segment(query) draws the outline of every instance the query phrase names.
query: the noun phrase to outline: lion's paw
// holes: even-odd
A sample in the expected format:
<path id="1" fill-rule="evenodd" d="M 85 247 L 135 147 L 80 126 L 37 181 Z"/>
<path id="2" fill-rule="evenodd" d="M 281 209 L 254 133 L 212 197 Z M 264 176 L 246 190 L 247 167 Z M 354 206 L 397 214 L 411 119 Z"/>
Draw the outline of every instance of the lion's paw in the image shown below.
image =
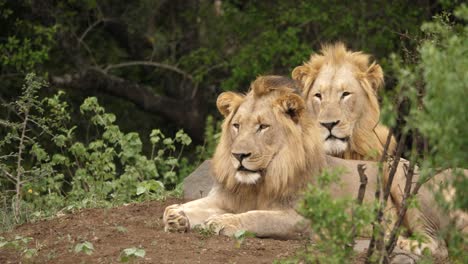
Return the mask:
<path id="1" fill-rule="evenodd" d="M 163 217 L 164 227 L 164 231 L 167 232 L 187 232 L 190 228 L 189 220 L 188 219 L 184 212 L 183 213 L 182 206 L 179 204 L 173 204 L 175 205 L 168 206 L 165 210 Z"/>
<path id="2" fill-rule="evenodd" d="M 241 229 L 241 224 L 239 219 L 236 215 L 232 214 L 223 214 L 221 215 L 215 215 L 210 217 L 204 222 L 203 226 L 211 230 L 217 234 L 221 235 L 232 236 L 239 230 Z"/>

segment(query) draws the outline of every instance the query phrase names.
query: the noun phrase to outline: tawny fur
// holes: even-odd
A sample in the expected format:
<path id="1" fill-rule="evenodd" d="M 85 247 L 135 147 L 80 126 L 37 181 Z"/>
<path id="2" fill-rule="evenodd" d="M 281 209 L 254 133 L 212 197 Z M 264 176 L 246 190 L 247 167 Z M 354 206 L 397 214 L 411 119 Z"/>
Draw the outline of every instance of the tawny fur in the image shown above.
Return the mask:
<path id="1" fill-rule="evenodd" d="M 343 89 L 340 87 L 335 87 L 333 82 L 338 78 L 345 78 L 344 83 L 350 85 L 355 82 L 363 92 L 355 95 L 357 96 L 355 106 L 351 111 L 358 113 L 352 118 L 347 117 L 343 114 L 344 110 L 340 113 L 335 114 L 341 122 L 340 125 L 345 126 L 352 127 L 349 137 L 348 147 L 339 153 L 333 153 L 327 152 L 327 154 L 347 159 L 366 160 L 378 160 L 383 153 L 389 129 L 379 123 L 380 111 L 377 96 L 377 90 L 383 86 L 384 81 L 383 72 L 380 66 L 374 62 L 370 62 L 370 55 L 360 52 L 354 52 L 347 50 L 344 44 L 340 43 L 330 45 L 325 45 L 318 54 L 313 54 L 308 61 L 302 65 L 295 68 L 292 73 L 292 77 L 301 84 L 302 94 L 313 112 L 314 110 L 313 105 L 318 103 L 314 101 L 314 91 L 320 90 L 325 93 L 325 92 L 336 89 Z M 319 106 L 315 117 L 320 121 L 321 111 L 336 111 L 340 108 L 344 108 L 343 103 L 337 103 L 331 107 Z M 325 70 L 335 71 L 334 75 L 330 82 L 320 83 L 321 87 L 317 87 L 316 80 L 322 76 Z M 339 69 L 347 69 L 352 72 L 352 76 L 339 76 Z M 387 153 L 392 154 L 396 146 L 395 141 L 392 137 Z M 333 91 L 329 96 L 336 97 L 341 96 Z"/>
<path id="2" fill-rule="evenodd" d="M 217 105 L 225 118 L 222 128 L 222 134 L 213 159 L 214 187 L 207 197 L 186 203 L 167 207 L 163 216 L 165 230 L 171 232 L 185 232 L 197 225 L 213 229 L 216 233 L 230 236 L 240 230 L 248 230 L 260 237 L 293 238 L 305 230 L 301 225 L 305 220 L 294 210 L 307 183 L 312 185 L 323 169 L 332 170 L 340 168 L 344 173 L 340 176 L 341 183 L 331 187 L 331 195 L 335 198 L 356 196 L 360 185 L 357 164 L 365 164 L 367 175 L 378 175 L 378 163 L 366 161 L 345 160 L 325 155 L 317 124 L 306 109 L 304 100 L 295 93 L 294 83 L 286 78 L 279 83 L 275 76 L 260 78 L 252 84 L 250 92 L 245 96 L 234 93 L 224 93 L 219 96 Z M 410 232 L 417 232 L 426 237 L 427 241 L 421 245 L 437 255 L 447 255 L 445 244 L 437 236 L 441 228 L 448 226 L 448 219 L 436 205 L 432 195 L 423 185 L 417 198 L 421 209 L 411 208 L 404 219 L 404 227 Z M 390 193 L 389 206 L 401 207 L 403 196 L 402 190 L 406 180 L 403 162 L 398 167 Z M 240 183 L 236 176 L 237 169 L 235 153 L 249 153 L 240 164 L 247 166 L 252 172 L 261 174 L 261 178 L 253 184 Z M 377 177 L 369 177 L 364 202 L 374 202 Z M 442 181 L 451 176 L 447 174 L 435 179 Z M 257 123 L 270 125 L 262 131 Z M 402 243 L 402 247 L 412 247 L 410 243 Z M 417 182 L 418 174 L 413 180 Z"/>
<path id="3" fill-rule="evenodd" d="M 261 197 L 268 201 L 275 199 L 288 199 L 290 195 L 294 195 L 310 181 L 310 177 L 296 177 L 296 175 L 303 174 L 314 175 L 320 171 L 324 162 L 324 156 L 320 141 L 315 129 L 316 125 L 314 121 L 302 115 L 305 110 L 304 102 L 294 92 L 294 82 L 283 77 L 269 76 L 269 78 L 259 77 L 251 86 L 250 96 L 257 98 L 264 97 L 274 97 L 274 111 L 277 121 L 285 125 L 288 135 L 284 138 L 289 146 L 295 146 L 295 150 L 279 153 L 267 173 L 259 184 L 252 186 L 246 186 L 237 182 L 234 176 L 236 171 L 230 163 L 232 139 L 230 133 L 222 133 L 220 141 L 213 158 L 213 170 L 215 178 L 225 188 L 243 199 L 250 196 Z M 285 121 L 288 117 L 284 113 L 294 108 L 297 120 L 301 124 L 302 130 L 298 130 L 293 123 Z M 222 131 L 228 131 L 237 109 L 233 109 L 226 117 L 222 127 Z M 232 103 L 237 104 L 241 96 L 237 94 L 221 94 L 217 101 L 224 100 L 228 95 Z M 260 199 L 259 203 L 264 203 Z"/>

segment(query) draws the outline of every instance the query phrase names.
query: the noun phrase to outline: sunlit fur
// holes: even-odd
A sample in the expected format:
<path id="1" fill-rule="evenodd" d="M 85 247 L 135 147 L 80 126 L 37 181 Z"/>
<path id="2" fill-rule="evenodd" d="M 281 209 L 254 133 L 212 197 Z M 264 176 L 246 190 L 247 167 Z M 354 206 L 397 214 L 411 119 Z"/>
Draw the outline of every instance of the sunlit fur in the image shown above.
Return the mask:
<path id="1" fill-rule="evenodd" d="M 246 96 L 228 91 L 218 96 L 217 107 L 225 117 L 222 129 L 222 134 L 213 159 L 213 167 L 214 187 L 206 197 L 185 203 L 168 206 L 163 216 L 165 230 L 169 232 L 184 232 L 197 225 L 213 228 L 216 233 L 231 236 L 243 229 L 254 233 L 260 237 L 288 238 L 304 231 L 300 224 L 305 220 L 294 210 L 307 184 L 314 184 L 321 171 L 326 170 L 334 171 L 339 168 L 341 172 L 339 184 L 334 184 L 328 189 L 332 198 L 355 197 L 360 189 L 360 177 L 356 167 L 361 164 L 365 166 L 368 177 L 363 203 L 375 203 L 378 177 L 379 166 L 376 162 L 348 160 L 327 156 L 322 148 L 322 141 L 317 123 L 305 108 L 305 101 L 294 91 L 295 83 L 286 78 L 274 76 L 264 76 L 257 79 Z M 424 184 L 415 198 L 420 207 L 409 208 L 402 224 L 409 233 L 417 233 L 423 236 L 426 242 L 415 247 L 415 252 L 420 253 L 423 248 L 427 248 L 434 254 L 446 256 L 445 242 L 439 238 L 440 231 L 450 224 L 449 218 L 436 204 L 433 195 Z M 397 168 L 390 192 L 390 198 L 387 205 L 398 210 L 402 208 L 404 195 L 402 191 L 406 183 L 407 164 L 402 160 Z M 249 124 L 264 123 L 256 120 L 257 116 L 268 121 L 270 127 L 263 136 L 254 130 L 242 130 L 242 125 Z M 239 170 L 237 158 L 233 153 L 251 153 L 250 160 L 245 166 L 248 170 Z M 439 186 L 452 177 L 450 172 L 433 177 L 432 184 Z M 414 246 L 407 240 L 399 240 L 408 243 L 399 246 L 407 250 Z M 412 180 L 418 182 L 418 172 Z M 459 225 L 463 227 L 466 222 L 458 221 Z M 240 125 L 238 130 L 232 123 Z"/>
<path id="2" fill-rule="evenodd" d="M 384 83 L 382 68 L 374 62 L 370 63 L 370 55 L 360 52 L 348 51 L 343 43 L 337 43 L 330 45 L 324 45 L 320 52 L 311 56 L 310 60 L 295 68 L 292 73 L 292 77 L 300 83 L 303 95 L 312 114 L 320 122 L 324 122 L 332 117 L 341 121 L 334 130 L 349 138 L 349 142 L 338 142 L 338 140 L 329 140 L 324 144 L 327 154 L 347 159 L 376 160 L 382 155 L 389 131 L 387 127 L 379 124 L 380 111 L 377 96 L 377 91 Z M 341 91 L 354 89 L 353 98 L 340 101 Z M 317 92 L 321 92 L 329 98 L 324 98 L 323 102 L 314 97 Z M 388 153 L 393 153 L 396 144 L 392 137 Z M 323 140 L 328 136 L 328 130 L 321 127 Z"/>
<path id="3" fill-rule="evenodd" d="M 217 105 L 221 112 L 229 104 L 230 112 L 224 112 L 226 118 L 222 126 L 222 134 L 213 159 L 213 171 L 217 182 L 221 184 L 224 188 L 236 194 L 245 199 L 250 196 L 261 197 L 266 201 L 271 201 L 277 198 L 286 198 L 290 196 L 296 196 L 298 191 L 304 187 L 310 181 L 310 177 L 320 171 L 324 163 L 324 156 L 317 126 L 313 120 L 302 115 L 305 106 L 303 101 L 298 95 L 294 94 L 294 83 L 286 77 L 259 77 L 251 86 L 250 92 L 245 96 L 229 92 L 221 95 L 218 99 Z M 233 144 L 233 139 L 229 131 L 240 104 L 248 101 L 261 101 L 272 102 L 263 104 L 263 107 L 269 107 L 274 111 L 275 121 L 271 128 L 285 132 L 281 139 L 276 139 L 278 145 L 280 140 L 284 141 L 285 146 L 272 156 L 265 153 L 260 157 L 266 159 L 271 158 L 265 171 L 265 175 L 254 184 L 246 185 L 236 179 L 236 170 L 231 161 L 232 157 L 231 152 Z M 288 111 L 294 111 L 298 115 L 290 116 L 284 113 Z M 254 142 L 256 144 L 265 144 L 264 140 Z"/>
<path id="4" fill-rule="evenodd" d="M 256 184 L 258 180 L 259 181 L 261 177 L 260 173 L 251 173 L 241 172 L 237 172 L 235 175 L 236 180 L 240 183 L 249 184 Z"/>

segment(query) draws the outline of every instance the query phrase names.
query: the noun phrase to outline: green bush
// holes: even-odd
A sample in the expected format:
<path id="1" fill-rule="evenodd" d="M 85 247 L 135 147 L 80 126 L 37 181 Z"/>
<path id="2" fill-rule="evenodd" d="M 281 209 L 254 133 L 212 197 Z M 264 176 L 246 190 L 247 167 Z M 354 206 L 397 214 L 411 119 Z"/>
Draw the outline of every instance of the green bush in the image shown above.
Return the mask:
<path id="1" fill-rule="evenodd" d="M 16 101 L 6 106 L 15 110 L 19 117 L 18 121 L 3 120 L 1 124 L 9 131 L 0 143 L 0 189 L 4 205 L 1 214 L 5 225 L 12 220 L 8 217 L 11 209 L 17 223 L 22 222 L 30 216 L 46 216 L 64 208 L 68 209 L 95 206 L 104 206 L 133 201 L 158 198 L 166 193 L 165 187 L 175 186 L 182 179 L 179 173 L 181 156 L 184 147 L 191 144 L 191 139 L 180 129 L 173 138 L 166 136 L 157 128 L 149 135 L 153 150 L 149 158 L 142 153 L 142 143 L 138 134 L 134 132 L 123 133 L 115 123 L 116 119 L 115 115 L 106 112 L 94 97 L 86 99 L 80 107 L 81 114 L 87 118 L 96 132 L 89 143 L 80 142 L 75 139 L 75 130 L 77 126 L 73 124 L 69 114 L 70 110 L 66 102 L 61 99 L 63 92 L 42 100 L 38 99 L 38 90 L 47 84 L 33 73 L 26 76 L 26 83 L 23 88 L 23 95 Z"/>
<path id="2" fill-rule="evenodd" d="M 338 170 L 336 171 L 324 171 L 317 179 L 316 183 L 309 185 L 304 196 L 299 205 L 299 211 L 306 219 L 310 220 L 310 224 L 313 234 L 316 239 L 311 247 L 313 253 L 304 255 L 304 260 L 308 263 L 346 263 L 353 255 L 353 250 L 354 240 L 357 234 L 361 234 L 366 228 L 368 229 L 374 217 L 374 206 L 367 204 L 359 204 L 354 197 L 347 197 L 336 199 L 330 192 L 330 188 L 332 184 L 340 184 L 339 176 L 343 173 Z"/>
<path id="3" fill-rule="evenodd" d="M 453 169 L 453 181 L 445 186 L 438 186 L 440 190 L 434 190 L 434 194 L 452 223 L 447 230 L 442 230 L 441 234 L 448 245 L 450 261 L 454 263 L 468 263 L 468 257 L 466 253 L 468 237 L 457 229 L 457 215 L 468 211 L 468 198 L 466 194 L 468 179 L 459 168 L 468 168 L 468 132 L 466 128 L 468 121 L 466 98 L 468 97 L 468 29 L 467 25 L 468 15 L 468 8 L 464 3 L 454 13 L 457 17 L 457 24 L 449 14 L 443 14 L 434 18 L 432 22 L 423 24 L 421 28 L 424 34 L 416 54 L 411 54 L 404 60 L 395 55 L 392 56 L 392 66 L 398 80 L 396 87 L 384 96 L 382 108 L 382 121 L 389 126 L 398 127 L 397 135 L 404 135 L 408 140 L 403 152 L 406 158 L 419 167 L 420 173 L 418 184 L 422 184 L 439 172 L 446 169 Z M 334 199 L 327 191 L 330 179 L 340 177 L 326 172 L 318 178 L 317 184 L 308 188 L 299 210 L 311 223 L 312 230 L 319 239 L 312 252 L 304 256 L 307 263 L 346 263 L 353 251 L 349 246 L 352 241 L 352 229 L 359 233 L 359 229 L 371 223 L 375 225 L 374 236 L 389 249 L 389 240 L 370 207 L 357 207 L 351 199 Z M 375 252 L 368 261 L 370 263 L 387 258 L 387 252 Z M 448 188 L 456 190 L 454 198 L 448 201 L 442 198 L 442 192 Z M 405 203 L 408 207 L 418 206 L 412 194 Z M 411 234 L 411 239 L 422 241 L 420 234 Z M 358 220 L 355 228 L 350 221 L 353 217 Z M 396 235 L 401 234 L 401 227 L 395 226 Z M 422 260 L 431 262 L 432 258 L 427 256 Z"/>
<path id="4" fill-rule="evenodd" d="M 432 22 L 423 24 L 421 28 L 426 37 L 421 41 L 414 63 L 404 65 L 401 59 L 394 57 L 394 69 L 398 76 L 399 81 L 393 95 L 397 101 L 408 101 L 411 105 L 405 120 L 403 131 L 407 131 L 413 134 L 413 148 L 409 153 L 409 157 L 417 162 L 420 167 L 422 180 L 432 176 L 436 172 L 450 168 L 455 169 L 454 173 L 455 177 L 449 185 L 441 187 L 436 193 L 440 204 L 446 211 L 448 216 L 457 211 L 466 213 L 468 209 L 468 199 L 466 192 L 468 185 L 468 179 L 458 168 L 468 168 L 468 132 L 466 128 L 468 120 L 466 99 L 468 95 L 468 34 L 468 5 L 463 4 L 453 12 L 457 18 L 458 23 L 450 22 L 454 18 L 449 14 L 443 14 L 435 17 Z M 443 232 L 444 238 L 448 243 L 450 260 L 456 263 L 468 263 L 468 258 L 466 252 L 468 237 L 464 234 L 456 230 L 455 223 Z M 441 192 L 448 188 L 456 190 L 454 198 L 450 201 L 443 200 Z M 383 114 L 390 120 L 395 120 L 394 105 L 387 105 Z M 417 150 L 417 145 L 424 145 L 423 149 Z M 454 217 L 452 221 L 457 222 Z"/>

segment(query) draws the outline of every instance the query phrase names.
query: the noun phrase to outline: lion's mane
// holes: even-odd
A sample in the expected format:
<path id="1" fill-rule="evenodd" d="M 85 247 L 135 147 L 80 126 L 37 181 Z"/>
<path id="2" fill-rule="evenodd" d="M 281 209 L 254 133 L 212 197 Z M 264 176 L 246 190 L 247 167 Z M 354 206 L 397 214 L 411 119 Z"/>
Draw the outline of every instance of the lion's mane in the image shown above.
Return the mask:
<path id="1" fill-rule="evenodd" d="M 379 123 L 380 113 L 380 109 L 377 96 L 377 90 L 383 86 L 384 82 L 383 72 L 380 66 L 374 62 L 371 62 L 371 56 L 365 53 L 348 51 L 343 43 L 338 42 L 334 44 L 324 45 L 319 53 L 311 55 L 310 60 L 295 68 L 292 73 L 293 79 L 300 81 L 303 95 L 307 99 L 314 81 L 325 64 L 336 66 L 337 68 L 344 64 L 350 64 L 355 66 L 356 70 L 355 75 L 366 96 L 360 98 L 361 102 L 356 105 L 363 108 L 364 114 L 356 122 L 350 140 L 350 145 L 346 151 L 339 157 L 347 159 L 366 159 L 376 160 L 377 156 L 372 154 L 382 155 L 386 141 L 389 129 Z M 392 137 L 387 153 L 393 153 L 396 144 Z M 371 153 L 376 151 L 378 153 Z"/>
<path id="2" fill-rule="evenodd" d="M 317 125 L 305 113 L 305 103 L 302 98 L 294 93 L 296 82 L 288 78 L 276 76 L 265 76 L 259 78 L 251 84 L 250 92 L 245 96 L 238 94 L 235 100 L 230 100 L 230 105 L 222 98 L 218 98 L 217 104 L 219 109 L 231 108 L 222 125 L 222 134 L 213 159 L 213 174 L 217 183 L 224 189 L 242 199 L 253 197 L 260 199 L 259 203 L 280 199 L 290 199 L 297 196 L 297 192 L 302 189 L 306 184 L 311 182 L 311 177 L 320 171 L 325 163 L 325 156 Z M 285 151 L 280 151 L 271 161 L 261 181 L 254 185 L 242 184 L 236 181 L 235 176 L 236 171 L 230 160 L 231 148 L 233 141 L 229 132 L 231 122 L 239 107 L 248 96 L 252 96 L 257 100 L 269 96 L 273 98 L 273 107 L 277 123 L 271 126 L 282 126 L 286 128 L 287 136 L 283 140 L 287 140 L 287 147 Z M 297 119 L 295 124 L 286 118 Z M 292 116 L 284 113 L 296 112 Z"/>

